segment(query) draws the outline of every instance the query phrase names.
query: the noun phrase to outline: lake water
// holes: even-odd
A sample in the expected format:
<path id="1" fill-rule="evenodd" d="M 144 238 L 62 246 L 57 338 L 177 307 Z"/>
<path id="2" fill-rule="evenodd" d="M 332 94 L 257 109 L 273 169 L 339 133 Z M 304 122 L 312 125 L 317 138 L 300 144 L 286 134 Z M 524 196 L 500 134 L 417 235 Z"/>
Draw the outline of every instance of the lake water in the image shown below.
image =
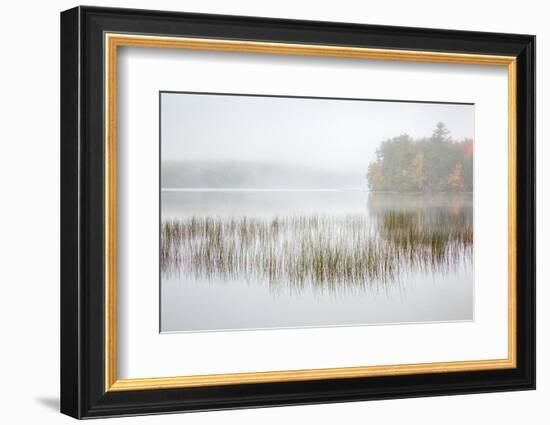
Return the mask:
<path id="1" fill-rule="evenodd" d="M 176 332 L 363 325 L 473 320 L 473 210 L 471 194 L 377 194 L 360 191 L 187 190 L 183 191 L 163 191 L 161 195 L 162 239 L 161 248 L 161 332 Z"/>

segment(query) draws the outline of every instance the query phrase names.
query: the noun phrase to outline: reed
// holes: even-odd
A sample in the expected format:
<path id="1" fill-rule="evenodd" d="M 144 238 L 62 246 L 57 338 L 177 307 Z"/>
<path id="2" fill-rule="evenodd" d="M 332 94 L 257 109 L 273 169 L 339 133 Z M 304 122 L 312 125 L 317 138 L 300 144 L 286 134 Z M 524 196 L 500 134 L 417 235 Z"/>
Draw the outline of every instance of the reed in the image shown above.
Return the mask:
<path id="1" fill-rule="evenodd" d="M 326 216 L 322 215 L 303 215 L 268 218 L 254 217 L 192 217 L 185 219 L 163 221 L 161 231 L 161 270 L 164 276 L 179 274 L 207 280 L 233 279 L 264 280 L 273 285 L 284 283 L 298 289 L 308 286 L 323 289 L 361 288 L 398 282 L 408 273 L 419 271 L 430 273 L 450 273 L 472 261 L 473 226 L 469 215 L 427 214 L 404 212 L 388 212 L 371 218 L 361 215 Z"/>

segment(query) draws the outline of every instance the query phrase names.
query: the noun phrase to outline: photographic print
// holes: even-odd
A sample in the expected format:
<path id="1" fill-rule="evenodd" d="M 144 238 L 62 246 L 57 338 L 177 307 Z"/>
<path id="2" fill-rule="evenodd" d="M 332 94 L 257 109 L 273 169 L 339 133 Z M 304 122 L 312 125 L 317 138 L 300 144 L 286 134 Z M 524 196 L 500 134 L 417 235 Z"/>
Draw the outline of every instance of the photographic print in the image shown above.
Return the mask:
<path id="1" fill-rule="evenodd" d="M 160 92 L 160 331 L 165 333 L 393 324 L 473 320 L 473 278 L 474 104 L 455 103 L 178 92 Z"/>
<path id="2" fill-rule="evenodd" d="M 535 389 L 536 362 L 535 35 L 308 21 L 255 17 L 79 6 L 61 13 L 61 174 L 60 411 L 77 419 L 480 393 Z"/>

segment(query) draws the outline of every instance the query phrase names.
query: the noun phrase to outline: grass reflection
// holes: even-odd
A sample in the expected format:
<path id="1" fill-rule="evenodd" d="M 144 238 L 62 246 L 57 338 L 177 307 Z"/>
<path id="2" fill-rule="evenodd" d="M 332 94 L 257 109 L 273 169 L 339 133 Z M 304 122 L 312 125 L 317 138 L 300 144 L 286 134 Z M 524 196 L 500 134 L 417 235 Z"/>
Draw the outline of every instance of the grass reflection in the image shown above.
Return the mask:
<path id="1" fill-rule="evenodd" d="M 225 280 L 230 279 L 267 280 L 271 285 L 285 283 L 299 289 L 305 286 L 336 291 L 347 288 L 358 289 L 400 281 L 407 273 L 422 271 L 428 273 L 450 273 L 462 266 L 471 264 L 473 252 L 473 224 L 470 206 L 447 202 L 437 205 L 416 200 L 414 205 L 395 205 L 371 196 L 368 203 L 369 215 L 298 215 L 269 218 L 235 217 L 192 217 L 185 219 L 163 221 L 161 231 L 161 270 L 164 276 L 179 274 L 207 280 Z"/>

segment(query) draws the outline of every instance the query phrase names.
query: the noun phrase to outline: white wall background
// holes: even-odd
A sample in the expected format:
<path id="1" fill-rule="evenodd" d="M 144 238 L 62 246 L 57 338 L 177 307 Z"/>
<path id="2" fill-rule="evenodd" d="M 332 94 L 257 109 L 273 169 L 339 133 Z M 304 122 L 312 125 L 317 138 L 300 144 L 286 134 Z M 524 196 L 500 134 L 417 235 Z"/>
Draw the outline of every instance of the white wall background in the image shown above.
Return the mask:
<path id="1" fill-rule="evenodd" d="M 59 369 L 59 58 L 59 12 L 79 3 L 56 0 L 47 2 L 12 1 L 3 5 L 0 21 L 2 47 L 0 53 L 0 99 L 1 111 L 0 180 L 2 199 L 0 210 L 0 281 L 4 289 L 0 298 L 0 421 L 7 424 L 30 423 L 70 423 L 71 419 L 58 413 Z M 550 333 L 548 328 L 550 303 L 550 291 L 546 285 L 550 278 L 550 247 L 544 240 L 550 236 L 550 223 L 543 218 L 550 216 L 550 198 L 547 186 L 550 182 L 550 168 L 545 164 L 550 158 L 550 127 L 544 118 L 549 115 L 550 34 L 544 2 L 532 0 L 514 1 L 414 1 L 362 2 L 350 0 L 330 1 L 311 1 L 281 0 L 266 2 L 250 0 L 156 0 L 96 1 L 95 5 L 144 8 L 350 22 L 487 31 L 529 33 L 537 35 L 538 113 L 538 152 L 538 391 L 307 406 L 117 419 L 109 423 L 143 424 L 148 423 L 228 424 L 285 423 L 370 423 L 447 424 L 489 423 L 509 424 L 523 422 L 534 424 L 548 423 L 550 416 L 546 405 L 550 397 Z"/>

